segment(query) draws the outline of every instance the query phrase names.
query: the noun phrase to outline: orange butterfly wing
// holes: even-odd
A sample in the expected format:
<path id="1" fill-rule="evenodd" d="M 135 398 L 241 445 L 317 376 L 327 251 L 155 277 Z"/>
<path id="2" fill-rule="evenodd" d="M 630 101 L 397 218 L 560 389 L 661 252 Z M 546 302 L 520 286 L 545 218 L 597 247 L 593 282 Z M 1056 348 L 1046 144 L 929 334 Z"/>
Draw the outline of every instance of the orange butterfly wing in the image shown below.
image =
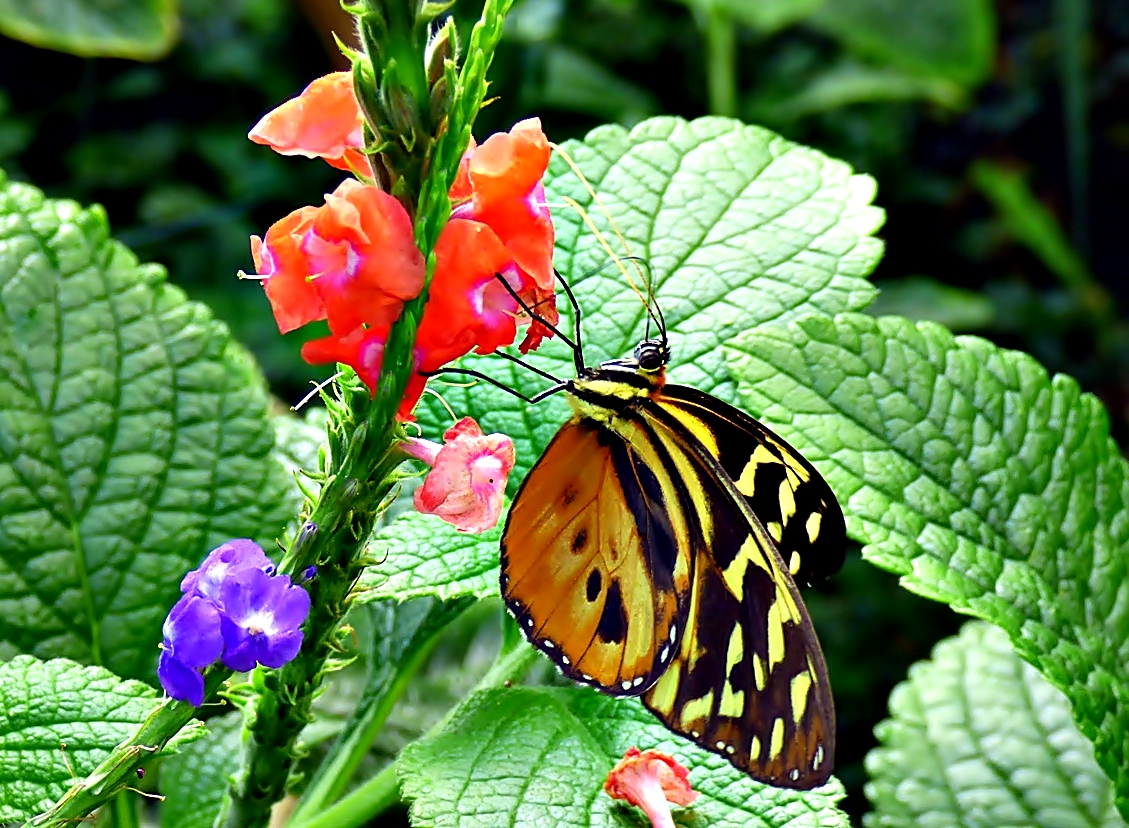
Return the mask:
<path id="1" fill-rule="evenodd" d="M 566 676 L 616 695 L 639 695 L 656 681 L 678 649 L 679 637 L 684 628 L 689 582 L 688 531 L 681 512 L 666 510 L 662 504 L 677 499 L 676 489 L 650 442 L 632 427 L 618 424 L 616 433 L 594 420 L 581 418 L 563 426 L 524 481 L 510 510 L 501 544 L 501 585 L 504 599 L 529 640 L 554 661 Z"/>

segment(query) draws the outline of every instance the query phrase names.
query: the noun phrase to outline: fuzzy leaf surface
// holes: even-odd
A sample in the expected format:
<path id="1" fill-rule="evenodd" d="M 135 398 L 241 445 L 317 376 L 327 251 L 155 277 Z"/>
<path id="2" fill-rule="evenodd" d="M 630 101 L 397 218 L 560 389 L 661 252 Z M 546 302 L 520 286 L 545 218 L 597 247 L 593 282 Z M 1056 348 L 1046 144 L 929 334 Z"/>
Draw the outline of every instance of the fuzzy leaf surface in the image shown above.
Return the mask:
<path id="1" fill-rule="evenodd" d="M 759 785 L 721 759 L 671 734 L 637 700 L 613 699 L 584 688 L 515 688 L 482 691 L 474 695 L 446 727 L 435 736 L 407 747 L 399 760 L 404 797 L 411 800 L 412 825 L 416 828 L 493 828 L 500 826 L 552 825 L 567 828 L 644 825 L 641 812 L 610 799 L 602 789 L 607 774 L 630 746 L 654 748 L 670 754 L 689 768 L 692 787 L 701 794 L 692 806 L 675 811 L 677 825 L 719 828 L 848 827 L 848 818 L 835 805 L 845 794 L 837 779 L 815 791 L 799 792 Z"/>
<path id="2" fill-rule="evenodd" d="M 693 121 L 664 116 L 644 121 L 631 130 L 607 125 L 563 146 L 595 192 L 595 199 L 561 156 L 554 156 L 545 183 L 557 233 L 555 265 L 572 286 L 583 312 L 584 358 L 589 365 L 630 354 L 645 332 L 647 318 L 641 301 L 595 235 L 565 200 L 578 202 L 617 256 L 626 251 L 649 261 L 674 352 L 671 377 L 734 402 L 736 391 L 718 347 L 724 340 L 757 325 L 813 313 L 833 314 L 865 307 L 876 294 L 866 278 L 880 257 L 883 244 L 872 235 L 883 222 L 883 211 L 871 205 L 876 186 L 869 176 L 854 174 L 847 164 L 786 140 L 768 130 L 713 116 Z M 567 416 L 568 406 L 558 395 L 532 409 L 525 402 L 483 384 L 469 390 L 432 383 L 460 415 L 473 415 L 487 432 L 500 431 L 513 437 L 518 460 L 511 478 L 511 493 Z M 501 359 L 470 357 L 463 362 L 528 395 L 547 387 L 547 381 Z M 574 375 L 571 352 L 559 341 L 550 341 L 528 361 L 564 379 Z M 426 399 L 417 412 L 426 431 L 438 435 L 451 420 L 436 400 Z M 567 298 L 559 291 L 562 328 L 572 334 Z M 641 287 L 641 277 L 632 266 L 631 277 Z"/>
<path id="3" fill-rule="evenodd" d="M 762 416 L 821 469 L 845 509 L 849 534 L 864 544 L 864 557 L 901 576 L 905 588 L 1005 628 L 1019 654 L 1067 694 L 1080 730 L 1094 742 L 1099 764 L 1113 781 L 1121 814 L 1129 813 L 1129 519 L 1129 468 L 1109 434 L 1107 415 L 1098 400 L 1062 374 L 1052 378 L 1031 356 L 999 348 L 977 337 L 956 337 L 935 324 L 849 314 L 833 319 L 813 317 L 790 325 L 750 332 L 727 345 L 727 356 L 749 410 Z"/>
<path id="4" fill-rule="evenodd" d="M 383 600 L 405 601 L 413 598 L 433 596 L 445 601 L 467 596 L 481 598 L 499 595 L 499 544 L 505 513 L 494 529 L 478 534 L 459 533 L 449 524 L 433 516 L 410 512 L 400 516 L 372 535 L 369 545 L 370 554 L 383 562 L 366 568 L 354 592 L 355 599 L 361 602 Z"/>
<path id="5" fill-rule="evenodd" d="M 154 689 L 138 681 L 124 681 L 102 667 L 86 667 L 64 658 L 43 662 L 25 654 L 0 665 L 0 824 L 23 821 L 47 809 L 79 779 L 89 774 L 120 743 L 130 736 L 157 706 Z"/>
<path id="6" fill-rule="evenodd" d="M 979 622 L 969 622 L 958 635 L 936 646 L 932 659 L 912 666 L 909 679 L 898 686 L 890 696 L 890 718 L 875 728 L 881 745 L 870 752 L 866 762 L 870 778 L 866 791 L 876 810 L 863 816 L 866 828 L 914 828 L 925 825 L 980 826 L 984 828 L 1035 825 L 1070 826 L 1074 828 L 1123 828 L 1125 824 L 1114 806 L 1111 783 L 1094 760 L 1092 744 L 1080 733 L 1072 720 L 1069 701 L 1033 668 L 1018 658 L 1002 629 Z"/>
<path id="7" fill-rule="evenodd" d="M 274 439 L 266 391 L 253 362 L 206 309 L 166 283 L 163 268 L 140 264 L 129 250 L 111 239 L 103 210 L 50 199 L 31 186 L 0 183 L 0 399 L 6 401 L 0 413 L 0 658 L 20 652 L 103 664 L 119 675 L 153 681 L 163 618 L 179 594 L 178 581 L 214 547 L 231 538 L 250 537 L 269 545 L 293 509 L 286 473 L 272 454 Z"/>
<path id="8" fill-rule="evenodd" d="M 176 0 L 0 0 L 0 33 L 35 46 L 87 57 L 118 57 L 152 61 L 165 54 L 175 42 L 179 27 L 178 6 Z"/>

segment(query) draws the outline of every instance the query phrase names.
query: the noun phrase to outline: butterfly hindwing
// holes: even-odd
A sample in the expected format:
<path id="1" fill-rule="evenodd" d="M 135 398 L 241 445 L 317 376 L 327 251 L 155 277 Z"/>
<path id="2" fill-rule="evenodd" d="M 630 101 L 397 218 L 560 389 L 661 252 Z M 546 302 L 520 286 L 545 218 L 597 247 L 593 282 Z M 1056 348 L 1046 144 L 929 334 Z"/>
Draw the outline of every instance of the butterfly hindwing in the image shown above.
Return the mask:
<path id="1" fill-rule="evenodd" d="M 673 417 L 716 459 L 744 497 L 772 539 L 795 581 L 802 586 L 819 582 L 838 571 L 843 564 L 845 547 L 845 523 L 841 509 L 831 489 L 812 465 L 783 439 L 743 412 L 712 396 L 690 387 L 666 384 L 654 402 Z"/>
<path id="2" fill-rule="evenodd" d="M 643 406 L 641 414 L 685 481 L 695 549 L 689 611 L 678 654 L 656 684 L 643 697 L 644 703 L 670 727 L 763 781 L 786 787 L 810 788 L 827 781 L 833 761 L 835 728 L 832 698 L 820 646 L 796 588 L 766 532 L 728 477 L 695 446 L 694 435 L 655 406 Z"/>
<path id="3" fill-rule="evenodd" d="M 505 600 L 529 640 L 550 657 L 567 676 L 616 695 L 637 695 L 655 682 L 676 650 L 689 592 L 689 535 L 685 516 L 680 509 L 667 509 L 667 501 L 675 495 L 675 484 L 640 429 L 625 425 L 615 431 L 593 420 L 583 419 L 564 425 L 526 478 L 510 510 L 502 542 L 502 589 Z"/>

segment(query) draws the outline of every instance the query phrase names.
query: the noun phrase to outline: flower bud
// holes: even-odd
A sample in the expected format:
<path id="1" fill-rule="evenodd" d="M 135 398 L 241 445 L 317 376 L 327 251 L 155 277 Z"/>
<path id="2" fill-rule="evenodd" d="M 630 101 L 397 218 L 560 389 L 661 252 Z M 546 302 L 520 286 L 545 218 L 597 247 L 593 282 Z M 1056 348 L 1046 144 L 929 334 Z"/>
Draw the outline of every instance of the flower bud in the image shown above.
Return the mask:
<path id="1" fill-rule="evenodd" d="M 432 88 L 444 77 L 446 62 L 457 63 L 459 47 L 457 30 L 452 19 L 448 19 L 445 23 L 432 34 L 426 47 L 425 54 L 425 66 L 428 83 Z"/>

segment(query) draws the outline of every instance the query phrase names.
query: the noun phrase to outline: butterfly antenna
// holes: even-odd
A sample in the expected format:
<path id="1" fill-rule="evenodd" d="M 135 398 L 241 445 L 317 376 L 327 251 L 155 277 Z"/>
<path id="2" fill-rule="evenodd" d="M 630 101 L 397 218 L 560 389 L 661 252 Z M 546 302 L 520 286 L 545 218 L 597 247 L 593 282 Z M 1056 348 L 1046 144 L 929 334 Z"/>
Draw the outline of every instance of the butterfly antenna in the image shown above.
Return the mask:
<path id="1" fill-rule="evenodd" d="M 495 277 L 523 311 L 533 320 L 539 323 L 549 330 L 568 346 L 576 355 L 578 351 L 578 345 L 560 331 L 557 327 L 535 312 L 531 306 L 523 300 L 515 290 L 500 273 L 496 273 Z"/>
<path id="2" fill-rule="evenodd" d="M 574 316 L 574 333 L 576 346 L 573 352 L 576 370 L 578 375 L 583 372 L 585 365 L 583 356 L 582 333 L 581 327 L 582 313 L 578 302 L 569 284 L 562 275 L 554 269 L 555 276 L 562 286 L 570 302 Z"/>
<path id="3" fill-rule="evenodd" d="M 562 158 L 585 188 L 593 203 L 597 205 L 626 254 L 622 258 L 614 252 L 603 234 L 595 225 L 588 213 L 579 203 L 567 196 L 562 196 L 562 200 L 576 211 L 615 263 L 646 309 L 648 316 L 648 338 L 650 321 L 654 320 L 661 329 L 664 343 L 666 339 L 665 327 L 655 316 L 651 308 L 651 299 L 653 299 L 653 280 L 645 277 L 639 262 L 644 261 L 639 257 L 632 255 L 629 243 L 619 229 L 607 208 L 573 159 L 560 145 L 550 142 L 551 148 Z M 622 261 L 634 261 L 639 277 L 647 287 L 647 295 L 644 296 L 624 266 Z"/>
<path id="4" fill-rule="evenodd" d="M 432 372 L 419 372 L 422 376 L 430 378 L 437 376 L 451 374 L 470 377 L 484 381 L 530 404 L 535 404 L 546 398 L 566 389 L 566 383 L 561 382 L 531 397 L 523 394 L 515 389 L 511 388 L 500 381 L 480 372 L 469 369 L 444 367 Z M 497 355 L 503 356 L 528 367 L 535 372 L 548 377 L 549 375 L 524 363 L 509 355 L 498 352 Z"/>

